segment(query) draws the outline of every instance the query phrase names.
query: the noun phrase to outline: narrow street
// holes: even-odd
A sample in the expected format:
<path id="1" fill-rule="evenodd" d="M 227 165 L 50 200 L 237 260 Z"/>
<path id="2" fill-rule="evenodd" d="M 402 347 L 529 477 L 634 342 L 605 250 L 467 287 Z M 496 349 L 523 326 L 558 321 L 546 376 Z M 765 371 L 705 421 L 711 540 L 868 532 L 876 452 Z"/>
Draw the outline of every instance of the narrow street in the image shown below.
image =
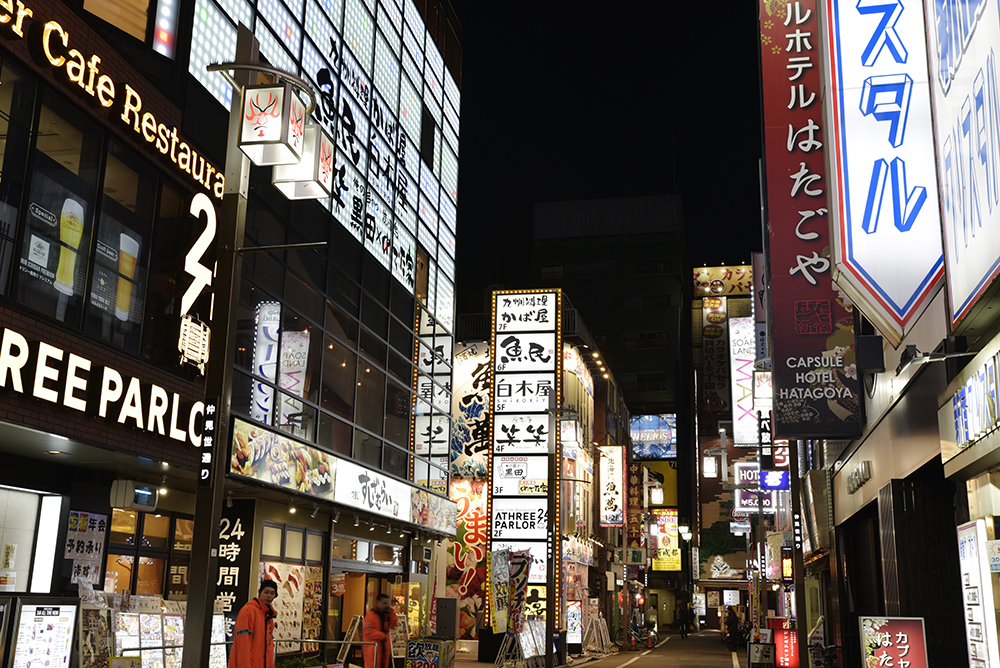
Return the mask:
<path id="1" fill-rule="evenodd" d="M 682 640 L 679 634 L 670 634 L 656 647 L 639 651 L 623 651 L 619 653 L 589 664 L 595 668 L 678 668 L 682 667 L 715 668 L 738 668 L 746 663 L 745 650 L 733 655 L 721 640 L 718 631 L 700 631 Z"/>

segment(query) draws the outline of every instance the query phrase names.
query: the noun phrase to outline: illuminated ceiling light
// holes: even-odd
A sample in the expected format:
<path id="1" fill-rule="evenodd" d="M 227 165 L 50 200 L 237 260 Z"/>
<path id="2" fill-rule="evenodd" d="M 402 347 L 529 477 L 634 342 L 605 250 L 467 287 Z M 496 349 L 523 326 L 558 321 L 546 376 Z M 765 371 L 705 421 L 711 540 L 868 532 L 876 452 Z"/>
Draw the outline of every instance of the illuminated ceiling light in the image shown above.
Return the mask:
<path id="1" fill-rule="evenodd" d="M 160 463 L 163 468 L 165 469 L 169 467 L 169 462 L 165 461 L 161 461 Z"/>
<path id="2" fill-rule="evenodd" d="M 603 373 L 603 377 L 606 379 L 610 378 L 609 377 L 609 375 L 605 373 L 604 375 Z"/>
<path id="3" fill-rule="evenodd" d="M 305 124 L 305 106 L 294 92 L 291 83 L 248 86 L 243 88 L 242 109 L 240 128 L 239 147 L 256 166 L 289 165 L 297 163 L 302 158 Z"/>
<path id="4" fill-rule="evenodd" d="M 332 523 L 335 524 L 338 522 L 340 514 L 340 510 L 336 510 L 334 517 L 332 519 Z"/>
<path id="5" fill-rule="evenodd" d="M 387 524 L 386 529 L 386 535 L 391 534 L 391 526 L 388 522 Z"/>
<path id="6" fill-rule="evenodd" d="M 294 499 L 293 497 L 289 497 L 288 502 L 288 511 L 290 514 L 294 514 L 297 510 L 294 503 Z"/>
<path id="7" fill-rule="evenodd" d="M 64 455 L 68 454 L 67 452 L 59 450 L 46 450 L 48 451 L 43 451 L 43 454 L 56 455 Z"/>
<path id="8" fill-rule="evenodd" d="M 370 531 L 374 531 L 375 529 L 375 523 L 373 522 L 369 522 L 370 527 L 369 529 Z"/>
<path id="9" fill-rule="evenodd" d="M 354 523 L 354 527 L 358 527 L 359 525 L 359 519 L 357 514 L 355 514 Z"/>
<path id="10" fill-rule="evenodd" d="M 161 479 L 160 486 L 157 492 L 161 495 L 165 495 L 169 492 L 166 486 L 167 480 L 167 476 L 163 475 Z"/>

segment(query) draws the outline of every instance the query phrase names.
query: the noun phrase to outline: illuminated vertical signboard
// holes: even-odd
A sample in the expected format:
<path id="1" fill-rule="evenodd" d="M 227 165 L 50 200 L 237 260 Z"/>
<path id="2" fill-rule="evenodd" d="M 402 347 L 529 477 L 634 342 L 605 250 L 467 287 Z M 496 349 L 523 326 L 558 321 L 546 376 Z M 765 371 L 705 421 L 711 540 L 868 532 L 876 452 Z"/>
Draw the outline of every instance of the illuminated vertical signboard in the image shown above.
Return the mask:
<path id="1" fill-rule="evenodd" d="M 854 314 L 850 301 L 833 285 L 824 156 L 821 140 L 808 141 L 810 136 L 820 137 L 823 129 L 819 41 L 804 36 L 818 34 L 817 0 L 803 0 L 787 3 L 759 2 L 766 190 L 771 310 L 770 327 L 775 398 L 774 435 L 781 438 L 847 438 L 860 435 L 859 383 L 855 367 Z"/>
<path id="2" fill-rule="evenodd" d="M 899 344 L 940 286 L 944 273 L 923 11 L 922 4 L 894 0 L 880 4 L 843 0 L 825 0 L 825 40 L 827 135 L 830 216 L 833 223 L 834 276 L 837 283 L 894 346 Z M 817 127 L 796 127 L 795 137 L 788 139 L 806 152 L 809 145 L 822 140 Z M 810 39 L 805 32 L 785 36 L 791 39 Z"/>
<path id="3" fill-rule="evenodd" d="M 674 508 L 657 508 L 651 510 L 652 520 L 657 529 L 656 535 L 650 537 L 652 552 L 652 569 L 656 571 L 680 571 L 682 567 L 679 530 L 678 510 Z"/>
<path id="4" fill-rule="evenodd" d="M 728 332 L 727 322 L 728 318 L 726 297 L 707 297 L 702 299 L 703 368 L 703 412 L 726 412 L 730 411 Z"/>
<path id="5" fill-rule="evenodd" d="M 730 372 L 733 409 L 733 436 L 736 445 L 757 445 L 757 420 L 753 405 L 755 347 L 754 334 L 754 319 L 750 317 L 729 319 Z"/>
<path id="6" fill-rule="evenodd" d="M 925 2 L 935 127 L 936 159 L 940 191 L 949 312 L 952 326 L 959 334 L 964 332 L 975 309 L 985 309 L 985 304 L 975 305 L 1000 273 L 1000 133 L 1000 81 L 998 77 L 997 46 L 1000 42 L 1000 16 L 997 3 L 979 0 L 967 3 Z"/>
<path id="7" fill-rule="evenodd" d="M 958 526 L 957 534 L 961 576 L 962 595 L 970 666 L 977 668 L 995 668 L 1000 665 L 1000 656 L 997 626 L 993 612 L 995 608 L 993 578 L 987 552 L 989 542 L 994 538 L 992 523 L 983 518 Z"/>
<path id="8" fill-rule="evenodd" d="M 550 457 L 561 460 L 558 433 L 552 411 L 560 406 L 562 359 L 561 326 L 561 291 L 513 291 L 494 293 L 491 350 L 491 391 L 489 399 L 490 447 L 488 456 L 489 484 L 487 498 L 487 516 L 491 519 L 490 550 L 530 551 L 529 583 L 545 585 L 549 550 L 556 566 L 560 563 L 559 516 L 549 517 L 548 494 L 553 493 L 559 509 L 560 486 L 549 480 Z M 560 577 L 558 568 L 553 594 L 559 600 Z"/>
<path id="9" fill-rule="evenodd" d="M 624 521 L 625 491 L 624 474 L 624 446 L 599 446 L 599 480 L 601 488 L 600 497 L 599 524 L 603 527 L 624 527 Z"/>

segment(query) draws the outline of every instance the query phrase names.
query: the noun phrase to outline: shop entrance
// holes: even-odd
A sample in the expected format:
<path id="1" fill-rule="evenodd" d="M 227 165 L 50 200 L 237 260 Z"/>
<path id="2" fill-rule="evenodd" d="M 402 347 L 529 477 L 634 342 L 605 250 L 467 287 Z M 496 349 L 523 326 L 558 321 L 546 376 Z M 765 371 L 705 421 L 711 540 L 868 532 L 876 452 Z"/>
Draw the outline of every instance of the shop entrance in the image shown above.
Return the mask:
<path id="1" fill-rule="evenodd" d="M 335 640 L 346 640 L 351 629 L 353 619 L 357 616 L 363 617 L 374 606 L 377 595 L 384 593 L 390 597 L 393 609 L 398 616 L 401 632 L 405 624 L 406 637 L 417 637 L 420 622 L 422 581 L 427 577 L 413 574 L 347 571 L 331 574 L 331 593 L 327 629 L 327 638 Z M 363 665 L 361 645 L 352 645 L 346 661 L 358 666 Z M 326 663 L 344 663 L 337 656 L 340 646 L 330 646 Z M 361 641 L 361 625 L 352 639 Z"/>

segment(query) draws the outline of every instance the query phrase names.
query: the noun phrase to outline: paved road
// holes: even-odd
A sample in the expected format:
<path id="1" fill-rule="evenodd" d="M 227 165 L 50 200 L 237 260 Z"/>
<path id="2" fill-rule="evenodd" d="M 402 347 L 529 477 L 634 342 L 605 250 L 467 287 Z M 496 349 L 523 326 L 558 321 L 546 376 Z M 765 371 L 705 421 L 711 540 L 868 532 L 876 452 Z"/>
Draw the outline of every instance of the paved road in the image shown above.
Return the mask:
<path id="1" fill-rule="evenodd" d="M 650 649 L 643 648 L 636 651 L 623 651 L 598 660 L 575 659 L 571 663 L 572 668 L 741 668 L 746 666 L 746 650 L 741 650 L 736 654 L 730 652 L 721 640 L 719 631 L 702 631 L 682 640 L 679 634 L 674 632 L 662 639 L 657 647 Z M 455 657 L 460 668 L 492 668 L 493 664 L 477 662 L 474 655 L 460 653 Z M 396 667 L 400 666 L 402 662 L 397 662 Z"/>
<path id="2" fill-rule="evenodd" d="M 722 641 L 717 631 L 702 631 L 682 640 L 679 634 L 672 634 L 660 641 L 660 645 L 652 649 L 643 649 L 639 651 L 624 651 L 601 660 L 586 664 L 587 668 L 695 668 L 740 668 L 746 665 L 745 651 L 741 651 L 736 654 L 730 652 Z"/>

